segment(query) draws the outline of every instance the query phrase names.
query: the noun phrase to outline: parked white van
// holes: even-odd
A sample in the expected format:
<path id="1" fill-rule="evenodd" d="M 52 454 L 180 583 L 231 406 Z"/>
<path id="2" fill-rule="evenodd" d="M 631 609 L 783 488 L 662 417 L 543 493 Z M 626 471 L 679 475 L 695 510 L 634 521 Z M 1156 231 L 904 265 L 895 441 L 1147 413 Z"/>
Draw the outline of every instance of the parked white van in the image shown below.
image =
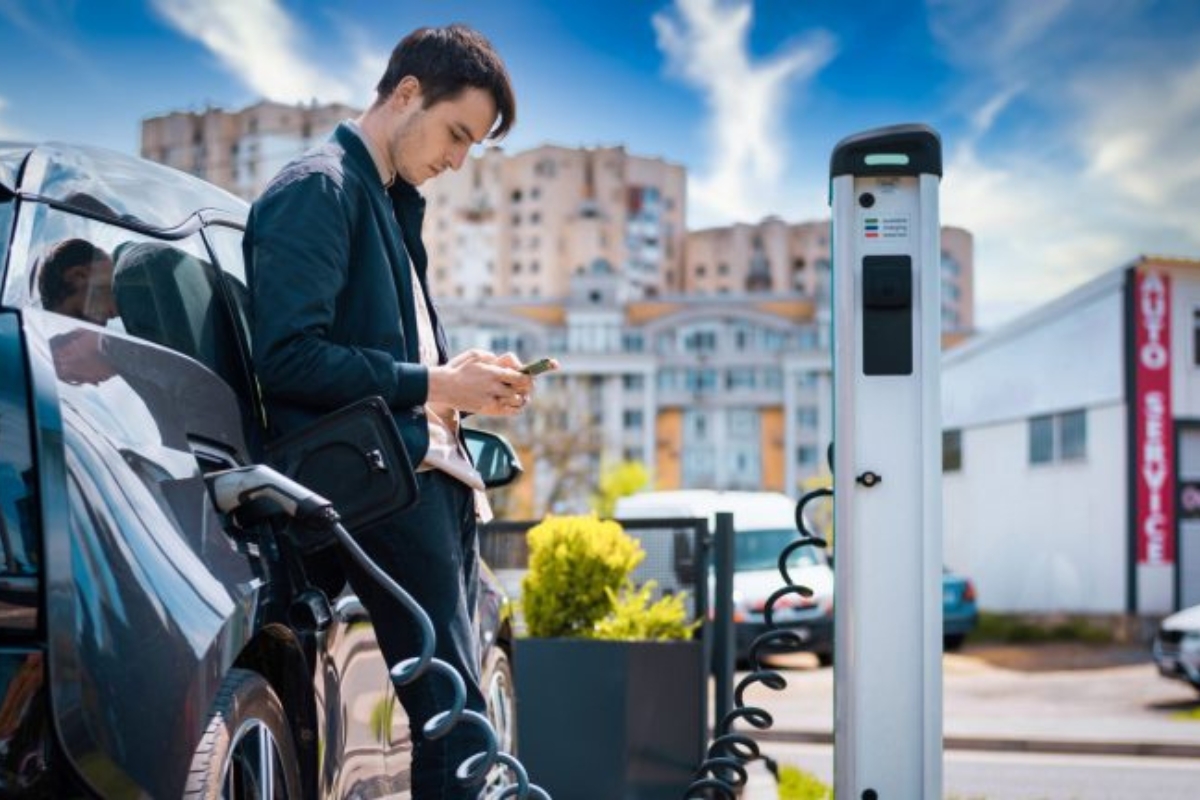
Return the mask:
<path id="1" fill-rule="evenodd" d="M 740 666 L 746 664 L 753 639 L 767 630 L 763 612 L 766 601 L 773 592 L 785 585 L 776 565 L 782 549 L 799 536 L 795 523 L 795 501 L 778 492 L 680 490 L 642 493 L 621 498 L 617 502 L 614 515 L 617 520 L 676 518 L 707 518 L 711 530 L 715 530 L 716 512 L 727 511 L 733 514 L 735 550 L 733 582 L 736 656 Z M 807 586 L 814 592 L 810 599 L 794 594 L 785 595 L 774 605 L 773 620 L 777 625 L 793 630 L 803 641 L 806 650 L 815 653 L 823 666 L 832 663 L 833 576 L 825 550 L 817 546 L 798 548 L 789 558 L 789 572 L 794 582 Z"/>

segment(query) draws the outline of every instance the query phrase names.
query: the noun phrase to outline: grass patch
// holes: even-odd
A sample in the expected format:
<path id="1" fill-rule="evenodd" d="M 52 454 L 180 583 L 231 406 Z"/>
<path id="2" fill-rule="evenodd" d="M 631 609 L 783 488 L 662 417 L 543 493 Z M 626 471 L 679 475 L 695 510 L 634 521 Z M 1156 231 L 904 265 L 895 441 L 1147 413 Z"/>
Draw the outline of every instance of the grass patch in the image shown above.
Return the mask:
<path id="1" fill-rule="evenodd" d="M 1170 716 L 1174 719 L 1186 721 L 1195 721 L 1200 722 L 1200 705 L 1199 705 L 1190 709 L 1177 711 Z"/>
<path id="2" fill-rule="evenodd" d="M 780 800 L 833 800 L 833 789 L 821 781 L 811 773 L 789 765 L 779 765 L 779 783 L 778 787 Z"/>
<path id="3" fill-rule="evenodd" d="M 1116 641 L 1116 631 L 1108 626 L 1103 626 L 1086 617 L 1074 616 L 1042 618 L 1033 618 L 1028 616 L 987 612 L 980 612 L 977 628 L 970 634 L 970 641 L 978 643 L 984 642 L 1018 644 L 1059 643 L 1111 644 Z"/>

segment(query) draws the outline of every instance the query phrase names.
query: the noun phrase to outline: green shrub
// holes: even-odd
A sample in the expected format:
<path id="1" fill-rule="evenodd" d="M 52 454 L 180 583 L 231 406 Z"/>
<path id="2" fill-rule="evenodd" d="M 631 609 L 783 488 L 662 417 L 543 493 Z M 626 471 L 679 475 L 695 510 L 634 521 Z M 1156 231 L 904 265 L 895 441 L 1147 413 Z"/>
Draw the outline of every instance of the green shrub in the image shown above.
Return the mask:
<path id="1" fill-rule="evenodd" d="M 528 531 L 529 570 L 522 582 L 522 607 L 529 636 L 543 638 L 575 637 L 614 640 L 665 640 L 690 638 L 697 624 L 689 623 L 683 595 L 667 596 L 651 603 L 655 583 L 649 582 L 639 589 L 633 585 L 630 576 L 646 555 L 639 542 L 627 534 L 618 522 L 590 516 L 550 516 Z"/>
<path id="2" fill-rule="evenodd" d="M 1030 644 L 1056 642 L 1069 642 L 1093 644 L 1107 644 L 1115 641 L 1115 634 L 1113 630 L 1083 616 L 1049 617 L 1042 619 L 1022 615 L 981 612 L 976 630 L 971 633 L 971 641 L 1019 644 Z"/>
<path id="3" fill-rule="evenodd" d="M 795 767 L 787 765 L 779 765 L 779 800 L 833 800 L 833 789 L 810 773 Z"/>
<path id="4" fill-rule="evenodd" d="M 609 590 L 612 609 L 594 628 L 592 638 L 607 640 L 641 640 L 660 641 L 688 639 L 699 625 L 699 621 L 689 622 L 683 594 L 667 595 L 652 603 L 651 599 L 656 583 L 649 580 L 640 590 L 626 587 L 618 594 Z"/>
<path id="5" fill-rule="evenodd" d="M 613 601 L 610 593 L 618 591 L 628 582 L 629 575 L 646 556 L 639 543 L 627 535 L 618 523 L 589 516 L 550 516 L 528 531 L 529 571 L 522 581 L 522 606 L 529 635 L 542 638 L 589 636 L 598 622 L 612 610 Z"/>

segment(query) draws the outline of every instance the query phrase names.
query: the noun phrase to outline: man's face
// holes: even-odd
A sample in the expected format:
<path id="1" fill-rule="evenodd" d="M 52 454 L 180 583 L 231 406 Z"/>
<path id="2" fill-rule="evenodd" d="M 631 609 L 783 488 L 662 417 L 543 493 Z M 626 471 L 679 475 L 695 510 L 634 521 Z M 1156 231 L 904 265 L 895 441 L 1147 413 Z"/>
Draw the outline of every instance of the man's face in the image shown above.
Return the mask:
<path id="1" fill-rule="evenodd" d="M 481 142 L 494 124 L 497 114 L 495 103 L 489 92 L 473 87 L 466 88 L 454 99 L 440 101 L 427 108 L 421 108 L 423 100 L 417 80 L 406 77 L 398 86 L 389 102 L 397 116 L 388 143 L 388 156 L 400 177 L 416 186 L 448 169 L 460 169 L 472 145 Z"/>
<path id="2" fill-rule="evenodd" d="M 84 265 L 71 266 L 66 273 L 66 279 L 72 291 L 60 307 L 52 310 L 92 322 L 98 325 L 104 325 L 117 314 L 112 288 L 113 272 L 113 262 L 107 257 L 103 257 Z"/>

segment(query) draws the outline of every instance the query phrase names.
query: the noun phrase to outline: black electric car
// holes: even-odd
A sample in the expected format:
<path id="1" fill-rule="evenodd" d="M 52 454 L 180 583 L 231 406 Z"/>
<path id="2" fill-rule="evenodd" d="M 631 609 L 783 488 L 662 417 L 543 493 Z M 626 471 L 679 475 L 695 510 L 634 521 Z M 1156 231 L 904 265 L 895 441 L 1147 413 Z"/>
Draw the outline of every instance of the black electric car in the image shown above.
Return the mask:
<path id="1" fill-rule="evenodd" d="M 406 797 L 411 745 L 406 717 L 394 694 L 368 616 L 326 558 L 303 554 L 272 526 L 239 530 L 215 509 L 204 476 L 260 461 L 264 415 L 251 365 L 241 244 L 247 204 L 203 181 L 146 161 L 92 148 L 47 144 L 36 146 L 0 145 L 0 795 L 7 797 Z M 479 616 L 489 710 L 503 749 L 511 749 L 513 701 L 508 657 L 511 634 L 498 585 L 485 579 Z M 495 476 L 517 467 L 509 449 Z"/>

